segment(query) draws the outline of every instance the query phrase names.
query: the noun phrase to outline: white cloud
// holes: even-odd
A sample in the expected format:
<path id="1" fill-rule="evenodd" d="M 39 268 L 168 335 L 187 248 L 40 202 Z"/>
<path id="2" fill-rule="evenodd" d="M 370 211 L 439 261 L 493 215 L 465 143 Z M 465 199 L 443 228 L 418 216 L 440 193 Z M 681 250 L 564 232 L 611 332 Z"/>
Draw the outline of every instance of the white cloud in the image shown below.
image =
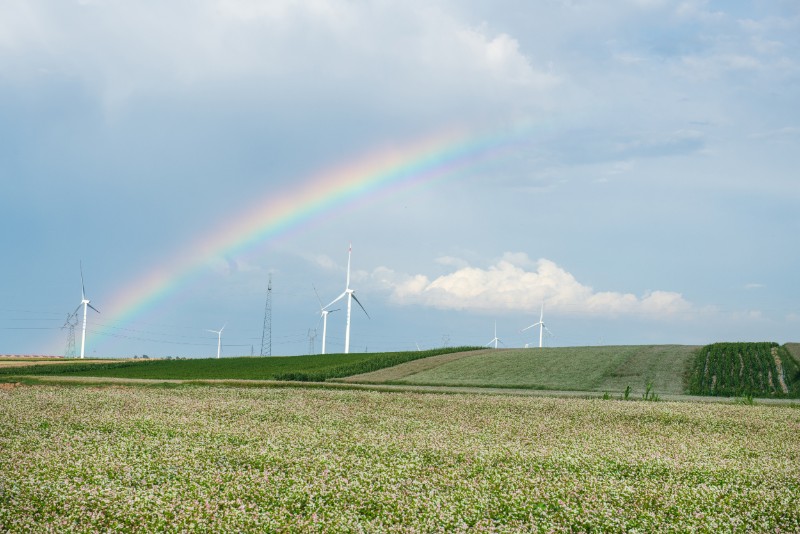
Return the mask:
<path id="1" fill-rule="evenodd" d="M 773 140 L 771 139 L 790 138 L 797 137 L 800 132 L 800 128 L 792 126 L 785 126 L 787 127 L 776 128 L 768 131 L 758 132 L 750 135 L 747 137 L 754 139 L 766 139 Z"/>
<path id="2" fill-rule="evenodd" d="M 441 256 L 443 257 L 436 258 L 435 262 L 441 265 L 454 267 L 459 268 L 463 268 L 469 265 L 467 261 L 463 259 L 449 256 Z"/>
<path id="3" fill-rule="evenodd" d="M 748 283 L 744 285 L 744 289 L 748 290 L 752 290 L 764 288 L 764 284 L 760 283 Z"/>
<path id="4" fill-rule="evenodd" d="M 314 255 L 310 255 L 306 257 L 309 261 L 318 266 L 324 269 L 329 270 L 336 270 L 340 267 L 328 255 L 322 254 L 316 254 Z"/>
<path id="5" fill-rule="evenodd" d="M 592 315 L 644 315 L 652 317 L 672 317 L 691 310 L 693 306 L 678 293 L 658 290 L 639 296 L 629 293 L 598 291 L 580 282 L 571 274 L 551 260 L 543 259 L 534 262 L 523 253 L 508 253 L 488 270 L 465 265 L 450 273 L 431 280 L 423 274 L 403 275 L 384 267 L 373 272 L 373 279 L 391 292 L 391 299 L 398 304 L 414 304 L 443 309 L 469 310 L 478 312 L 523 311 L 536 310 L 543 301 L 549 310 L 567 314 Z"/>
<path id="6" fill-rule="evenodd" d="M 40 2 L 13 2 L 0 19 L 0 68 L 6 77 L 26 77 L 41 69 L 75 80 L 99 94 L 106 105 L 119 106 L 135 95 L 180 91 L 200 85 L 215 90 L 226 84 L 288 94 L 339 90 L 342 85 L 365 88 L 366 95 L 392 99 L 410 92 L 421 98 L 452 94 L 455 87 L 465 96 L 501 99 L 522 90 L 546 89 L 559 82 L 554 74 L 535 68 L 520 49 L 517 39 L 506 32 L 492 31 L 434 6 L 421 7 L 403 2 L 356 3 L 342 0 L 319 0 L 303 1 L 203 0 L 193 3 L 125 2 L 97 2 L 89 5 Z"/>

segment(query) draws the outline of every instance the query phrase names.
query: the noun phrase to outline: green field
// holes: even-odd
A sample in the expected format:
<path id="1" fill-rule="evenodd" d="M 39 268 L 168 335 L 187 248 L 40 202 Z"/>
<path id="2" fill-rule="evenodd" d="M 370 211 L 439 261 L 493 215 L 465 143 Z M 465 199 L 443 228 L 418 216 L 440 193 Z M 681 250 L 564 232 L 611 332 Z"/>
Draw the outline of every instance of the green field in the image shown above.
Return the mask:
<path id="1" fill-rule="evenodd" d="M 641 532 L 800 532 L 800 410 L 795 407 L 543 398 L 506 396 L 421 394 L 297 388 L 183 388 L 6 386 L 0 392 L 0 532 L 89 531 L 426 532 L 442 531 Z"/>
<path id="2" fill-rule="evenodd" d="M 795 360 L 800 366 L 800 343 L 787 343 L 783 346 L 785 346 L 790 354 Z"/>
<path id="3" fill-rule="evenodd" d="M 696 395 L 733 396 L 745 395 L 761 397 L 800 397 L 800 366 L 790 354 L 787 348 L 774 343 L 718 343 L 706 346 L 697 352 L 689 381 L 689 392 Z"/>
<path id="4" fill-rule="evenodd" d="M 616 346 L 518 349 L 477 351 L 454 359 L 443 358 L 442 364 L 422 369 L 423 360 L 359 377 L 358 381 L 401 384 L 515 388 L 576 391 L 620 392 L 630 385 L 633 392 L 639 394 L 648 382 L 652 384 L 655 391 L 661 394 L 682 394 L 685 390 L 684 383 L 697 347 L 674 345 L 651 346 Z"/>
<path id="5" fill-rule="evenodd" d="M 354 383 L 420 386 L 518 389 L 567 392 L 592 392 L 620 396 L 627 390 L 630 396 L 640 397 L 647 389 L 659 397 L 685 395 L 773 397 L 800 398 L 800 364 L 791 355 L 800 345 L 788 344 L 782 347 L 774 343 L 720 343 L 703 347 L 672 345 L 566 347 L 558 348 L 504 349 L 449 348 L 417 352 L 340 354 L 288 357 L 246 357 L 217 359 L 139 360 L 93 362 L 61 361 L 57 366 L 50 362 L 19 367 L 0 367 L 0 381 L 17 380 L 17 376 L 58 375 L 68 377 L 92 377 L 116 379 L 184 380 L 267 380 L 323 382 L 329 380 Z"/>
<path id="6" fill-rule="evenodd" d="M 469 347 L 451 348 L 412 352 L 337 354 L 285 357 L 239 357 L 215 359 L 143 360 L 109 361 L 105 363 L 92 363 L 74 362 L 57 365 L 34 365 L 23 368 L 0 368 L 0 379 L 5 375 L 49 375 L 172 380 L 223 380 L 228 379 L 251 380 L 276 380 L 321 381 L 331 378 L 347 376 L 392 366 L 412 360 L 453 352 L 470 351 Z"/>

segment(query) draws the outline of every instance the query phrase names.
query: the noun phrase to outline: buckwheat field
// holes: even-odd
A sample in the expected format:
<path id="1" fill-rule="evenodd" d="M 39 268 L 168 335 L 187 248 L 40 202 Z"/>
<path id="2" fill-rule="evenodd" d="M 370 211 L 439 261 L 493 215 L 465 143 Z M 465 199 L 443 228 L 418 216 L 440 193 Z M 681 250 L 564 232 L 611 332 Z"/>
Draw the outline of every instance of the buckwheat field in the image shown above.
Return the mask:
<path id="1" fill-rule="evenodd" d="M 619 401 L 295 388 L 264 389 L 193 387 L 189 388 L 23 386 L 0 390 L 0 531 L 317 531 L 321 532 L 552 531 L 723 531 L 800 532 L 800 408 L 784 406 Z"/>

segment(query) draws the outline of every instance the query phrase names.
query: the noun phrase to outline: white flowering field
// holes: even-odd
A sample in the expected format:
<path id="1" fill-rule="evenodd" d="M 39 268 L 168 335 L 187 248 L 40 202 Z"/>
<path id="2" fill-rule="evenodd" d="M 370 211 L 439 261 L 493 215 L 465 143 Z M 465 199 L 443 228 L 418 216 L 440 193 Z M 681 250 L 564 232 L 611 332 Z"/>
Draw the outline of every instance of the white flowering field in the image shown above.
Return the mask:
<path id="1" fill-rule="evenodd" d="M 324 389 L 152 388 L 35 386 L 0 389 L 0 532 L 75 531 L 281 531 L 285 532 L 586 531 L 799 532 L 800 526 L 800 410 L 795 407 L 565 399 L 478 395 L 394 393 Z"/>

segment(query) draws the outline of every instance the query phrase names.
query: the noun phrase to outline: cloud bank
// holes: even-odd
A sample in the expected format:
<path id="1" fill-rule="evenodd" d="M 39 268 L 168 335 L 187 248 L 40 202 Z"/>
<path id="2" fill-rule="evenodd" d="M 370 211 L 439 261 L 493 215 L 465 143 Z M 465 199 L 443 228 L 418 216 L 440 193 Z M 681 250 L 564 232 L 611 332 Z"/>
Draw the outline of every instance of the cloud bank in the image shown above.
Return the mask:
<path id="1" fill-rule="evenodd" d="M 419 305 L 443 309 L 483 312 L 535 311 L 543 303 L 549 311 L 567 314 L 597 316 L 641 315 L 650 318 L 674 318 L 691 310 L 693 305 L 677 292 L 656 290 L 640 295 L 611 291 L 598 291 L 578 281 L 573 275 L 551 260 L 543 259 L 533 262 L 525 253 L 507 253 L 499 261 L 485 269 L 467 265 L 433 279 L 423 274 L 410 275 L 397 273 L 384 267 L 375 270 L 372 275 L 373 279 L 390 291 L 390 300 L 399 305 Z M 456 263 L 448 259 L 444 264 L 452 266 Z"/>

